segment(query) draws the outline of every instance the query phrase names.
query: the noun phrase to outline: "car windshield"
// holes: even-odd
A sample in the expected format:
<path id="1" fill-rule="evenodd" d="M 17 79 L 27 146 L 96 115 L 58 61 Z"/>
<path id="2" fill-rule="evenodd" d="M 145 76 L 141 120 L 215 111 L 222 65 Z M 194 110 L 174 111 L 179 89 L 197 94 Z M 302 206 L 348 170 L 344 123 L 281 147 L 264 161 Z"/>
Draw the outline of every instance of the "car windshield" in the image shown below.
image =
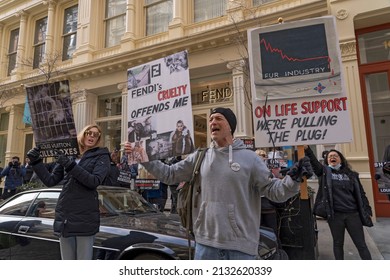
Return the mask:
<path id="1" fill-rule="evenodd" d="M 99 198 L 99 202 L 100 212 L 102 216 L 116 215 L 120 213 L 131 214 L 147 213 L 152 212 L 157 212 L 157 209 L 144 199 L 142 196 L 135 192 L 128 189 L 120 188 L 114 188 L 110 189 L 106 188 L 98 188 Z"/>

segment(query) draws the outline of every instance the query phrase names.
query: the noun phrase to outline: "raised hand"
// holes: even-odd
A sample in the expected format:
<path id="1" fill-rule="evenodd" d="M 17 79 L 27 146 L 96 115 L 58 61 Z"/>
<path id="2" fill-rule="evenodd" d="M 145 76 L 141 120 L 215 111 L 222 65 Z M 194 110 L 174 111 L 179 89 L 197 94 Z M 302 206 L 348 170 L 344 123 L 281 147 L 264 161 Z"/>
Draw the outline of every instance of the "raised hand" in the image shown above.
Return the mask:
<path id="1" fill-rule="evenodd" d="M 302 158 L 296 163 L 294 165 L 287 173 L 292 179 L 298 182 L 302 182 L 302 178 L 306 175 L 306 178 L 310 178 L 313 174 L 313 170 L 309 158 L 305 156 L 305 157 Z"/>
<path id="2" fill-rule="evenodd" d="M 40 148 L 38 147 L 34 147 L 27 152 L 27 156 L 30 160 L 30 164 L 33 165 L 34 165 L 41 161 L 42 159 L 40 155 Z"/>
<path id="3" fill-rule="evenodd" d="M 61 151 L 60 150 L 56 150 L 56 155 L 58 156 L 57 161 L 57 163 L 64 167 L 67 172 L 68 172 L 77 164 L 67 156 Z"/>

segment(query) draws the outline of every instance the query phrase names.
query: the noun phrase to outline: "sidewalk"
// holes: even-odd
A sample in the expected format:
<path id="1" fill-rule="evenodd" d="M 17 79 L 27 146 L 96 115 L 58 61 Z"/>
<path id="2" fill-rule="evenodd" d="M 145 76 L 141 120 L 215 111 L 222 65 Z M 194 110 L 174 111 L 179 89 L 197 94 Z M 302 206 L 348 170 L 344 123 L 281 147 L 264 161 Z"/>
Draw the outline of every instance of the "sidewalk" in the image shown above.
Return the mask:
<path id="1" fill-rule="evenodd" d="M 364 227 L 366 243 L 371 253 L 373 260 L 390 260 L 390 218 L 377 218 L 377 220 L 371 228 Z M 318 234 L 318 260 L 334 260 L 333 251 L 333 244 L 331 235 L 328 224 L 325 220 L 319 219 L 317 220 Z M 346 231 L 345 237 L 344 250 L 345 260 L 360 260 L 359 254 L 348 233 Z"/>

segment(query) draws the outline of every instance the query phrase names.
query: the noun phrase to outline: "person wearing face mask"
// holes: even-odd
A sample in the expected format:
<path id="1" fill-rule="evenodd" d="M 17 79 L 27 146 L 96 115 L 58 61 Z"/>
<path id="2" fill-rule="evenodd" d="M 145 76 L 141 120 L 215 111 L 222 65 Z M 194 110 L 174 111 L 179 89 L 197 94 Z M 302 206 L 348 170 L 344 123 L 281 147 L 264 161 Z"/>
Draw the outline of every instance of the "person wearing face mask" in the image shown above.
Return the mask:
<path id="1" fill-rule="evenodd" d="M 199 175 L 195 181 L 192 212 L 193 232 L 196 242 L 194 259 L 199 260 L 253 260 L 257 258 L 259 241 L 259 231 L 261 216 L 261 194 L 275 202 L 283 202 L 299 193 L 302 177 L 307 172 L 312 172 L 308 158 L 302 158 L 283 179 L 270 178 L 270 172 L 263 160 L 253 151 L 247 149 L 242 140 L 234 137 L 237 121 L 236 117 L 231 109 L 219 107 L 211 110 L 208 122 L 212 142 L 206 152 L 199 170 Z M 172 166 L 159 160 L 147 162 L 142 162 L 143 167 L 161 181 L 169 185 L 191 180 L 198 150 Z M 125 143 L 125 153 L 132 153 L 133 149 L 131 143 Z"/>
<path id="2" fill-rule="evenodd" d="M 319 177 L 319 187 L 313 209 L 313 213 L 318 216 L 325 218 L 327 220 L 333 239 L 333 250 L 335 259 L 340 260 L 344 259 L 344 243 L 345 229 L 348 232 L 359 253 L 361 259 L 366 260 L 371 260 L 371 255 L 365 241 L 363 226 L 374 226 L 371 219 L 372 211 L 357 172 L 353 171 L 342 153 L 334 149 L 328 150 L 323 165 L 319 162 L 310 147 L 305 146 L 305 155 L 309 158 L 315 174 Z"/>

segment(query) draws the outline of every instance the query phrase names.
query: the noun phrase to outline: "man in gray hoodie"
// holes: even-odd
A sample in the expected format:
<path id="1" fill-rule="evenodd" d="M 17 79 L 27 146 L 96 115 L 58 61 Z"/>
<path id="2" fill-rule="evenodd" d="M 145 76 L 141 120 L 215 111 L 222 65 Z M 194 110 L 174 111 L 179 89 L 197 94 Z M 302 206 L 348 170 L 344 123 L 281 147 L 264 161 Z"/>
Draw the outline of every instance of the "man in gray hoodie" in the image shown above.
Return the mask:
<path id="1" fill-rule="evenodd" d="M 216 108 L 211 110 L 209 121 L 212 142 L 204 157 L 195 186 L 195 191 L 200 184 L 200 195 L 194 195 L 194 208 L 192 212 L 194 233 L 196 244 L 194 258 L 203 260 L 256 259 L 258 250 L 261 207 L 261 199 L 262 195 L 275 202 L 283 202 L 299 192 L 303 171 L 312 171 L 308 158 L 303 158 L 291 169 L 290 174 L 282 179 L 270 178 L 270 172 L 263 160 L 252 151 L 247 149 L 242 140 L 233 137 L 237 122 L 236 117 L 229 108 Z M 182 161 L 170 166 L 159 161 L 141 163 L 145 168 L 158 179 L 169 185 L 190 180 L 195 163 L 195 152 Z M 131 154 L 132 148 L 130 143 L 125 143 L 125 151 Z"/>

